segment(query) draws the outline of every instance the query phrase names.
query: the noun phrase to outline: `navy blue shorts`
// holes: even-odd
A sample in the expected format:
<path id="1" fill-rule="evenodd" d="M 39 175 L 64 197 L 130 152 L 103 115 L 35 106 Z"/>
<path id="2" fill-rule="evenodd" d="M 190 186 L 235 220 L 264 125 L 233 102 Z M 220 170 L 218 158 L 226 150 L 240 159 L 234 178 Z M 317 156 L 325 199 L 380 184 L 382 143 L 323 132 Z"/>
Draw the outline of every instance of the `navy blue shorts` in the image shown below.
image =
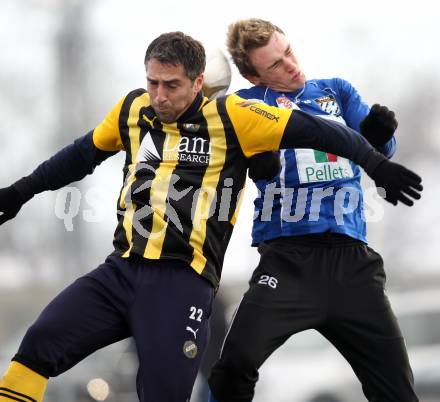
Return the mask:
<path id="1" fill-rule="evenodd" d="M 74 282 L 51 301 L 26 334 L 14 359 L 46 377 L 58 376 L 95 351 L 112 343 L 132 336 L 136 344 L 140 364 L 137 379 L 137 391 L 141 402 L 188 402 L 208 338 L 208 319 L 210 315 L 214 292 L 210 283 L 199 275 L 186 263 L 175 260 L 146 260 L 142 258 L 125 259 L 111 255 L 102 265 Z"/>

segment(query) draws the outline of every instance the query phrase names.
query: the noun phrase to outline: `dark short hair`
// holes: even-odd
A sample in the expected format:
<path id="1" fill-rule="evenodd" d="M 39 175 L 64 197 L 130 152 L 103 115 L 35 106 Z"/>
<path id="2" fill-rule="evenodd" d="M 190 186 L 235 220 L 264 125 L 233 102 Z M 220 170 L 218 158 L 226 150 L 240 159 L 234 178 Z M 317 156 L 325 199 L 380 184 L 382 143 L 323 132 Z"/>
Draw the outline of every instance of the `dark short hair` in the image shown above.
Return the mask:
<path id="1" fill-rule="evenodd" d="M 204 72 L 206 64 L 206 59 L 205 50 L 202 44 L 198 41 L 179 31 L 177 32 L 164 33 L 152 41 L 148 47 L 145 56 L 144 63 L 147 64 L 151 59 L 155 59 L 163 64 L 179 65 L 180 64 L 184 67 L 186 74 L 191 81 L 194 81 L 200 74 Z"/>

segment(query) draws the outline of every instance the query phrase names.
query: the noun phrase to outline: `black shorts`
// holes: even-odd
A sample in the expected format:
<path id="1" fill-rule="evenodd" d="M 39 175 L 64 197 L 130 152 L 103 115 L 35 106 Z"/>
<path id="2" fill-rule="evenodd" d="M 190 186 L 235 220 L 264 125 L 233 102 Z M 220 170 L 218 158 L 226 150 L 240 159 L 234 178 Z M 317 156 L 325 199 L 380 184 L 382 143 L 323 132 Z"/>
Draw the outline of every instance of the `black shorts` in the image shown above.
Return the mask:
<path id="1" fill-rule="evenodd" d="M 56 376 L 65 371 L 98 349 L 130 336 L 134 338 L 139 358 L 139 370 L 137 378 L 137 391 L 141 402 L 159 401 L 174 402 L 188 402 L 208 338 L 208 320 L 211 312 L 214 290 L 211 284 L 199 275 L 186 263 L 176 260 L 150 260 L 134 257 L 126 259 L 112 255 L 96 269 L 77 280 L 63 291 L 46 307 L 33 325 L 28 330 L 14 359 L 46 377 Z"/>
<path id="2" fill-rule="evenodd" d="M 402 402 L 417 401 L 413 388 L 413 379 L 402 335 L 384 290 L 386 279 L 381 256 L 362 242 L 344 236 L 324 234 L 309 236 L 282 238 L 263 243 L 259 248 L 261 259 L 250 281 L 250 286 L 238 308 L 224 345 L 220 360 L 214 367 L 209 381 L 213 394 L 219 402 L 251 401 L 258 376 L 258 369 L 269 356 L 292 335 L 303 330 L 314 328 L 329 340 L 349 362 L 362 384 L 364 393 L 369 400 Z"/>

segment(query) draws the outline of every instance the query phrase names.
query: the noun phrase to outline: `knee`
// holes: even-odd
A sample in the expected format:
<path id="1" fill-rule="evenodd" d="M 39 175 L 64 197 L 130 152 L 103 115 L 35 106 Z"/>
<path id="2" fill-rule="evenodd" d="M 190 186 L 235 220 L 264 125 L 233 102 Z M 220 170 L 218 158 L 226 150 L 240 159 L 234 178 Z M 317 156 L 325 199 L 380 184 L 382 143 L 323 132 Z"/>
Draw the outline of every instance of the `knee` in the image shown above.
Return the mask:
<path id="1" fill-rule="evenodd" d="M 257 365 L 250 353 L 243 352 L 238 353 L 223 355 L 221 359 L 213 366 L 208 381 L 212 393 L 218 402 L 228 401 L 251 401 L 253 397 L 255 385 L 258 380 L 258 370 Z"/>
<path id="2" fill-rule="evenodd" d="M 50 335 L 47 330 L 46 325 L 42 324 L 38 321 L 37 321 L 28 328 L 23 339 L 23 342 L 29 342 L 29 341 L 33 342 L 37 342 L 46 338 Z"/>
<path id="3" fill-rule="evenodd" d="M 51 345 L 55 337 L 53 329 L 49 326 L 39 320 L 29 327 L 25 335 L 24 336 L 19 350 L 23 352 L 34 354 L 42 354 L 45 356 L 50 355 L 53 348 Z"/>
<path id="4" fill-rule="evenodd" d="M 218 362 L 214 366 L 212 370 L 212 375 L 221 378 L 225 378 L 225 381 L 232 383 L 239 381 L 243 378 L 251 378 L 258 375 L 258 369 L 259 365 L 256 358 L 257 354 L 255 350 L 251 351 L 244 347 L 240 348 L 235 348 L 229 345 L 229 347 L 223 351 L 222 355 Z"/>
<path id="5" fill-rule="evenodd" d="M 57 368 L 58 366 L 56 348 L 53 342 L 54 339 L 53 334 L 44 324 L 37 322 L 32 325 L 27 331 L 21 343 L 18 351 L 14 359 L 15 360 L 25 365 L 38 373 L 46 377 L 53 377 L 59 374 Z"/>

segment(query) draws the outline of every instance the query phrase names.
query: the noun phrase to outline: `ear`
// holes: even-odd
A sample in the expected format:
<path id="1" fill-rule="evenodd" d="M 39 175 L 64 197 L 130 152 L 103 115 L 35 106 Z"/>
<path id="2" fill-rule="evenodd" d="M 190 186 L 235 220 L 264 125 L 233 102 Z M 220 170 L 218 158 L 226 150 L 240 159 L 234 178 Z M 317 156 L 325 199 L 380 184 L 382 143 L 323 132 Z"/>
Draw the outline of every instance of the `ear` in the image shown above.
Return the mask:
<path id="1" fill-rule="evenodd" d="M 193 87 L 194 88 L 194 92 L 197 93 L 200 91 L 201 91 L 203 83 L 204 78 L 204 74 L 202 73 L 195 79 Z"/>
<path id="2" fill-rule="evenodd" d="M 262 84 L 260 77 L 252 75 L 244 75 L 245 80 L 246 79 L 254 85 L 257 86 L 261 84 Z"/>

